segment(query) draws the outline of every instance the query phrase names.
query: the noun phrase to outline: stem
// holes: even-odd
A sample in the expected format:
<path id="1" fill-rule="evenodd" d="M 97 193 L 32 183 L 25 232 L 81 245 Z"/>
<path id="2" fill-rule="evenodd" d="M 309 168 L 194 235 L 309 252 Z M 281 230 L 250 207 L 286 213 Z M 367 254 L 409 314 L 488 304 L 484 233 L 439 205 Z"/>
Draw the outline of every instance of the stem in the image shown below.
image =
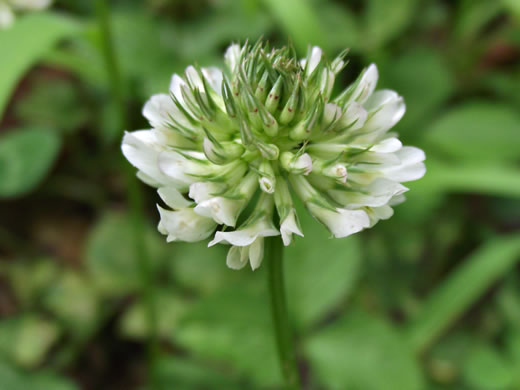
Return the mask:
<path id="1" fill-rule="evenodd" d="M 267 252 L 268 278 L 273 322 L 281 369 L 284 377 L 287 390 L 296 390 L 300 389 L 300 383 L 296 355 L 293 346 L 291 327 L 289 321 L 285 292 L 283 269 L 283 247 L 281 237 L 272 237 L 266 239 Z"/>
<path id="2" fill-rule="evenodd" d="M 148 368 L 152 384 L 151 389 L 156 388 L 155 369 L 159 351 L 158 346 L 157 315 L 155 307 L 154 291 L 154 270 L 149 258 L 145 243 L 144 219 L 142 192 L 138 182 L 135 177 L 134 169 L 121 156 L 121 161 L 128 192 L 128 201 L 131 214 L 133 242 L 141 278 L 142 296 L 145 306 L 149 336 L 147 342 Z M 117 109 L 121 131 L 127 127 L 127 118 L 125 106 L 125 99 L 121 75 L 116 53 L 114 48 L 109 7 L 106 0 L 96 0 L 96 12 L 102 39 L 101 44 L 110 83 L 110 91 Z"/>

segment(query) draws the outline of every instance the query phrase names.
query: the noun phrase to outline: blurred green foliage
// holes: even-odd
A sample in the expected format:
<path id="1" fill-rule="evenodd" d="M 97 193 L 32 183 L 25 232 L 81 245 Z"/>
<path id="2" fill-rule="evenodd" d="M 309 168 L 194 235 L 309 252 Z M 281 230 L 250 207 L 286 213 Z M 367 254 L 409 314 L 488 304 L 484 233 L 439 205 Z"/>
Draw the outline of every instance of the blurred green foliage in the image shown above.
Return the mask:
<path id="1" fill-rule="evenodd" d="M 407 202 L 397 208 L 395 217 L 366 232 L 343 240 L 330 240 L 326 231 L 309 217 L 301 221 L 306 237 L 285 251 L 288 294 L 302 376 L 307 389 L 398 390 L 520 390 L 520 111 L 520 2 L 513 0 L 349 0 L 217 0 L 111 1 L 115 45 L 121 67 L 130 130 L 147 127 L 140 109 L 150 94 L 166 91 L 171 75 L 191 63 L 221 65 L 223 49 L 232 41 L 256 40 L 261 35 L 278 45 L 291 41 L 302 55 L 309 44 L 321 45 L 330 57 L 350 46 L 350 62 L 342 77 L 346 85 L 372 60 L 379 66 L 381 87 L 394 89 L 404 96 L 408 112 L 395 129 L 405 141 L 426 150 L 428 172 L 422 180 L 411 184 Z M 56 0 L 54 8 L 44 13 L 21 15 L 12 29 L 0 32 L 0 199 L 0 390 L 147 389 L 278 389 L 281 381 L 272 335 L 264 270 L 235 272 L 225 268 L 226 248 L 184 243 L 166 244 L 155 230 L 157 195 L 144 186 L 146 211 L 143 242 L 151 262 L 152 285 L 143 286 L 142 269 L 135 251 L 119 146 L 122 131 L 110 90 L 101 50 L 102 39 L 91 0 Z M 148 368 L 146 346 L 155 337 L 159 338 L 160 359 Z M 148 321 L 151 309 L 156 321 Z"/>

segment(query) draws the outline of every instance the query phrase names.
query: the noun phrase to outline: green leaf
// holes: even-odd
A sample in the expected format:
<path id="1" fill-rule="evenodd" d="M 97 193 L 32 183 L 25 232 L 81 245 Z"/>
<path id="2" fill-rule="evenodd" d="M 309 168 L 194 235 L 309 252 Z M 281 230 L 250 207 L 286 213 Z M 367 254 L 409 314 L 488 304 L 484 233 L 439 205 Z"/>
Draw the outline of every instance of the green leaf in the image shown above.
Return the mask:
<path id="1" fill-rule="evenodd" d="M 25 194 L 35 188 L 44 178 L 51 168 L 58 154 L 60 146 L 60 140 L 57 135 L 50 131 L 37 128 L 26 128 L 14 130 L 0 138 L 0 198 L 19 196 Z"/>
<path id="2" fill-rule="evenodd" d="M 74 329 L 74 334 L 78 335 L 86 333 L 92 326 L 99 316 L 99 306 L 98 297 L 91 281 L 87 280 L 83 275 L 76 272 L 68 271 L 64 271 L 60 276 L 47 291 L 43 299 L 43 303 L 46 308 L 60 319 L 65 326 L 70 329 Z"/>
<path id="3" fill-rule="evenodd" d="M 455 108 L 442 116 L 430 127 L 425 135 L 426 142 L 437 150 L 458 160 L 464 160 L 474 162 L 505 161 L 518 160 L 520 147 L 520 115 L 506 106 L 487 102 L 472 102 Z"/>
<path id="4" fill-rule="evenodd" d="M 366 27 L 364 41 L 364 48 L 370 50 L 376 49 L 395 37 L 399 34 L 413 21 L 413 17 L 417 1 L 415 0 L 395 0 L 391 1 L 383 0 L 369 0 L 365 16 L 365 25 Z"/>
<path id="5" fill-rule="evenodd" d="M 313 219 L 307 211 L 301 208 L 298 214 L 301 220 L 302 230 L 305 236 L 304 238 L 297 238 L 295 243 L 286 248 L 285 260 L 289 306 L 300 327 L 307 327 L 320 320 L 332 309 L 344 300 L 352 290 L 358 278 L 361 264 L 361 250 L 358 237 L 354 236 L 344 239 L 331 239 L 330 234 L 323 226 Z"/>
<path id="6" fill-rule="evenodd" d="M 219 245 L 208 247 L 207 242 L 191 243 L 178 242 L 170 246 L 172 255 L 168 262 L 172 278 L 176 280 L 182 287 L 201 293 L 211 293 L 225 286 L 229 283 L 243 278 L 242 274 L 230 269 L 226 265 L 226 257 L 229 247 L 224 245 Z"/>
<path id="7" fill-rule="evenodd" d="M 472 389 L 479 390 L 486 390 L 491 389 L 495 390 L 510 389 L 514 379 L 512 366 L 501 356 L 497 350 L 490 345 L 480 343 L 472 348 L 463 367 L 463 376 L 465 381 Z"/>
<path id="8" fill-rule="evenodd" d="M 398 91 L 404 98 L 406 105 L 406 114 L 396 127 L 397 132 L 411 134 L 423 133 L 425 120 L 431 117 L 453 91 L 455 84 L 450 72 L 439 52 L 431 49 L 420 48 L 413 49 L 381 66 L 381 88 L 387 88 Z"/>
<path id="9" fill-rule="evenodd" d="M 19 317 L 11 317 L 0 322 L 0 339 L 1 343 L 0 352 L 14 362 L 19 365 L 26 367 L 33 367 L 40 363 L 59 336 L 60 331 L 55 324 L 35 314 L 27 314 Z"/>
<path id="10" fill-rule="evenodd" d="M 193 356 L 221 363 L 226 363 L 235 369 L 237 373 L 248 377 L 255 383 L 265 386 L 275 386 L 280 384 L 281 379 L 272 331 L 271 315 L 269 311 L 269 303 L 265 288 L 265 270 L 261 267 L 254 275 L 243 273 L 241 282 L 233 283 L 218 291 L 201 298 L 186 315 L 183 319 L 180 327 L 172 332 L 174 342 L 186 348 L 192 352 Z"/>
<path id="11" fill-rule="evenodd" d="M 335 390 L 351 389 L 362 390 L 417 390 L 422 389 L 423 382 L 420 369 L 407 345 L 399 333 L 385 321 L 356 310 L 351 310 L 348 314 L 316 334 L 309 339 L 306 346 L 306 351 L 314 371 L 322 384 L 328 389 Z"/>
<path id="12" fill-rule="evenodd" d="M 419 197 L 423 194 L 460 193 L 477 193 L 486 195 L 507 197 L 520 198 L 520 171 L 516 168 L 506 165 L 477 163 L 471 164 L 467 163 L 463 164 L 448 164 L 439 162 L 429 158 L 426 163 L 427 169 L 427 173 L 423 179 L 407 184 L 410 189 L 409 197 Z"/>
<path id="13" fill-rule="evenodd" d="M 166 289 L 155 289 L 153 296 L 153 301 L 157 318 L 157 329 L 160 336 L 165 338 L 169 337 L 171 332 L 176 330 L 181 319 L 188 307 L 188 303 L 177 294 Z M 150 333 L 147 312 L 143 299 L 140 299 L 126 310 L 121 319 L 120 326 L 121 332 L 126 336 L 135 339 L 146 339 Z"/>
<path id="14" fill-rule="evenodd" d="M 30 389 L 39 390 L 78 390 L 78 387 L 70 381 L 50 371 L 42 371 L 34 373 L 29 373 L 23 372 L 0 360 L 0 389 L 5 390 L 26 390 Z"/>
<path id="15" fill-rule="evenodd" d="M 141 270 L 135 249 L 132 222 L 128 215 L 113 213 L 106 213 L 93 228 L 88 239 L 85 256 L 87 269 L 95 287 L 100 293 L 119 295 L 133 291 L 139 287 L 142 281 Z M 147 226 L 143 231 L 143 236 L 148 254 L 148 258 L 153 262 L 153 266 L 157 266 L 159 261 L 163 260 L 165 245 L 157 232 Z"/>
<path id="16" fill-rule="evenodd" d="M 15 115 L 27 125 L 42 126 L 57 130 L 63 133 L 70 133 L 78 130 L 88 120 L 89 112 L 84 104 L 80 99 L 79 91 L 74 84 L 67 80 L 53 78 L 47 79 L 40 77 L 31 87 L 30 92 L 15 103 Z"/>
<path id="17" fill-rule="evenodd" d="M 227 375 L 223 372 L 208 364 L 204 365 L 198 362 L 185 358 L 180 359 L 178 358 L 168 357 L 160 360 L 155 369 L 155 374 L 158 390 L 169 390 L 173 389 L 178 390 L 222 389 L 231 390 L 243 390 L 244 386 L 238 384 L 229 374 Z"/>
<path id="18" fill-rule="evenodd" d="M 62 39 L 72 35 L 79 31 L 79 25 L 71 19 L 54 14 L 46 13 L 35 13 L 19 18 L 12 28 L 0 32 L 0 51 L 2 54 L 2 70 L 0 73 L 0 117 L 2 116 L 9 98 L 13 90 L 20 79 L 28 69 L 38 61 L 42 56 Z"/>
<path id="19" fill-rule="evenodd" d="M 298 50 L 303 54 L 307 49 L 308 45 L 317 45 L 326 49 L 328 46 L 328 40 L 324 32 L 325 31 L 316 17 L 316 12 L 308 0 L 286 0 L 282 1 L 276 0 L 262 0 L 271 11 L 295 45 Z"/>
<path id="20" fill-rule="evenodd" d="M 408 336 L 411 344 L 417 352 L 423 351 L 430 345 L 485 292 L 499 278 L 509 271 L 520 258 L 520 234 L 494 238 L 489 240 L 473 254 L 466 259 L 463 264 L 444 280 L 430 295 L 425 301 L 420 313 L 410 325 L 408 331 Z"/>

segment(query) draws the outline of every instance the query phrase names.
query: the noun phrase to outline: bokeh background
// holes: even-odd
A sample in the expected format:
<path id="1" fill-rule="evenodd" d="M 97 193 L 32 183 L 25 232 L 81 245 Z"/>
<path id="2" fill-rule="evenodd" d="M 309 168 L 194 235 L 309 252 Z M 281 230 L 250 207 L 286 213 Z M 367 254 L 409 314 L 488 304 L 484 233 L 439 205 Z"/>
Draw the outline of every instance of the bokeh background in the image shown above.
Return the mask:
<path id="1" fill-rule="evenodd" d="M 0 390 L 124 390 L 281 389 L 281 377 L 271 332 L 265 269 L 232 271 L 225 267 L 226 246 L 206 248 L 206 244 L 167 244 L 157 231 L 156 192 L 138 182 L 119 150 L 123 130 L 147 128 L 140 109 L 151 94 L 166 91 L 172 74 L 192 63 L 220 65 L 227 44 L 263 36 L 277 46 L 291 41 L 302 56 L 310 43 L 320 45 L 331 58 L 348 46 L 350 63 L 341 75 L 343 87 L 372 61 L 380 69 L 380 86 L 397 90 L 407 102 L 407 114 L 395 129 L 405 142 L 426 150 L 428 172 L 423 179 L 409 185 L 408 201 L 396 208 L 395 216 L 372 229 L 344 240 L 332 240 L 322 227 L 301 212 L 304 236 L 285 252 L 288 296 L 304 387 L 310 390 L 520 390 L 520 22 L 520 0 L 189 0 L 110 1 L 108 9 L 120 73 L 113 72 L 102 55 L 108 47 L 96 15 L 103 12 L 102 1 L 57 0 L 47 12 L 20 15 L 13 27 L 0 33 Z"/>

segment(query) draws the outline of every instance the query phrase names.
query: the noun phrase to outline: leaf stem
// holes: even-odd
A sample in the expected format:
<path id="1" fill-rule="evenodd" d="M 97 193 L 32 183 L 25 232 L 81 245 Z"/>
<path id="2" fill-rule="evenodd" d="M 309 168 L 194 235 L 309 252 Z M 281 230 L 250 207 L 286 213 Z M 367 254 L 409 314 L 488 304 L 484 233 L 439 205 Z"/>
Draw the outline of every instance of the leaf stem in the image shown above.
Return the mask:
<path id="1" fill-rule="evenodd" d="M 296 354 L 293 346 L 292 333 L 288 314 L 284 283 L 283 264 L 283 247 L 281 237 L 266 238 L 267 254 L 268 282 L 270 294 L 273 323 L 281 368 L 284 377 L 287 390 L 300 390 L 300 383 Z"/>
<path id="2" fill-rule="evenodd" d="M 141 279 L 142 296 L 145 306 L 147 323 L 149 331 L 147 343 L 148 365 L 152 389 L 156 387 L 155 373 L 159 350 L 157 324 L 157 314 L 155 306 L 154 270 L 146 247 L 144 225 L 145 218 L 144 214 L 141 187 L 136 179 L 133 167 L 121 157 L 121 161 L 127 187 L 128 199 L 131 214 L 133 242 L 134 248 L 138 262 L 139 272 Z M 110 84 L 110 92 L 116 106 L 121 130 L 127 129 L 127 117 L 125 105 L 125 97 L 117 55 L 114 47 L 109 6 L 107 0 L 96 0 L 96 13 L 101 35 L 101 45 Z"/>

